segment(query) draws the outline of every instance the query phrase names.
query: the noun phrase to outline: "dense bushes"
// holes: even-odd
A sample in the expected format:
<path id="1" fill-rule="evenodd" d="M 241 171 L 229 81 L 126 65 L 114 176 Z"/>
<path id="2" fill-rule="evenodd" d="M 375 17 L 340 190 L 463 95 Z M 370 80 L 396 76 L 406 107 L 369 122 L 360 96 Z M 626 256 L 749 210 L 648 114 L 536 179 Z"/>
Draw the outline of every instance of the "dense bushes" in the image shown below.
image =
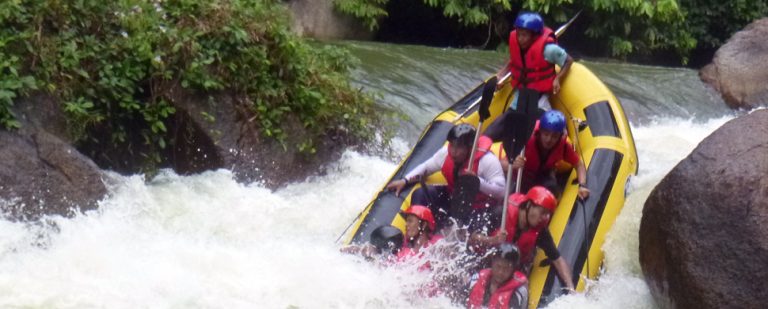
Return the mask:
<path id="1" fill-rule="evenodd" d="M 457 23 L 467 28 L 490 24 L 499 20 L 512 20 L 519 10 L 528 10 L 541 12 L 551 25 L 564 22 L 578 11 L 584 9 L 581 21 L 589 24 L 585 30 L 588 37 L 593 39 L 607 51 L 606 55 L 620 58 L 632 55 L 645 55 L 659 51 L 672 51 L 685 63 L 693 48 L 718 46 L 733 33 L 755 19 L 768 14 L 768 0 L 744 1 L 682 0 L 545 0 L 541 1 L 525 0 L 512 1 L 508 0 L 421 0 L 424 4 L 441 10 L 444 16 L 455 19 Z M 380 20 L 389 14 L 386 10 L 388 2 L 397 0 L 334 0 L 339 10 L 359 18 L 374 29 Z M 505 38 L 498 40 L 504 42 Z"/>
<path id="2" fill-rule="evenodd" d="M 108 132 L 112 143 L 123 143 L 132 129 L 139 128 L 146 144 L 163 149 L 169 143 L 166 126 L 168 119 L 175 113 L 173 88 L 196 93 L 231 92 L 244 99 L 242 103 L 252 114 L 250 120 L 258 122 L 262 134 L 282 141 L 286 135 L 283 124 L 289 114 L 310 132 L 306 144 L 285 146 L 312 152 L 314 142 L 328 131 L 343 128 L 359 137 L 369 137 L 373 132 L 369 124 L 376 121 L 372 99 L 351 87 L 347 75 L 350 65 L 349 54 L 337 48 L 311 46 L 290 33 L 286 10 L 275 0 L 129 0 L 107 1 L 49 0 L 20 0 L 16 1 L 0 1 L 0 124 L 8 130 L 20 126 L 11 111 L 14 99 L 33 91 L 44 91 L 59 99 L 67 116 L 71 136 L 77 141 L 94 137 L 93 131 Z"/>

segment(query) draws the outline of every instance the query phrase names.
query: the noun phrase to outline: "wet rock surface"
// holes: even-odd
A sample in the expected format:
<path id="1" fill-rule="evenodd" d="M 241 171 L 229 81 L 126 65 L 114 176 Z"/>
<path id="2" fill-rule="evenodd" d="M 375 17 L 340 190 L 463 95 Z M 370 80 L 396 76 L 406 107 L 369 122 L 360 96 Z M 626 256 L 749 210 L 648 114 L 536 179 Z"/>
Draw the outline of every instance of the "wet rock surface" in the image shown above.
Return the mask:
<path id="1" fill-rule="evenodd" d="M 768 39 L 768 18 L 762 18 L 752 23 L 732 36 L 727 43 L 718 49 L 711 64 L 704 67 L 700 72 L 701 79 L 720 93 L 727 104 L 732 108 L 738 108 L 751 109 L 758 106 L 768 106 Z"/>
<path id="2" fill-rule="evenodd" d="M 640 260 L 644 275 L 659 305 L 663 307 L 692 308 L 762 308 L 768 301 L 768 291 L 763 284 L 768 281 L 768 179 L 768 110 L 758 110 L 727 123 L 701 142 L 697 148 L 674 168 L 655 188 L 644 205 L 640 231 Z"/>

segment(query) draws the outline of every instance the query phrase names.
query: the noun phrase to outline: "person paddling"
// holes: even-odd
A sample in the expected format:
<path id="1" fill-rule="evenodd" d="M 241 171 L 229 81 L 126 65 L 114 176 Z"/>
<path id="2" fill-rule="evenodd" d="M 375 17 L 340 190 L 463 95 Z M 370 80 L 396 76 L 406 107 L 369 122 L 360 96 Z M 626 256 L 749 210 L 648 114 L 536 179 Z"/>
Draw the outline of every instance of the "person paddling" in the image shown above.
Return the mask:
<path id="1" fill-rule="evenodd" d="M 501 309 L 512 308 L 516 309 L 527 308 L 528 290 L 528 282 L 526 276 L 522 273 L 517 271 L 520 255 L 517 247 L 510 243 L 503 243 L 494 250 L 491 262 L 491 267 L 480 271 L 471 278 L 470 285 L 470 292 L 467 304 L 467 308 L 474 309 L 486 308 L 493 309 Z"/>
<path id="2" fill-rule="evenodd" d="M 549 221 L 557 206 L 557 202 L 553 194 L 547 189 L 538 185 L 530 189 L 526 194 L 514 193 L 509 198 L 505 230 L 497 230 L 487 236 L 477 231 L 470 236 L 469 243 L 477 251 L 496 246 L 503 242 L 511 242 L 517 245 L 520 251 L 521 259 L 521 265 L 526 268 L 530 267 L 533 261 L 536 247 L 542 248 L 547 257 L 551 261 L 564 285 L 570 290 L 575 290 L 572 278 L 572 272 L 568 264 L 560 254 L 547 227 Z"/>
<path id="3" fill-rule="evenodd" d="M 467 167 L 469 156 L 476 131 L 473 126 L 466 124 L 460 124 L 453 127 L 449 132 L 447 136 L 448 145 L 443 147 L 429 159 L 410 171 L 404 178 L 390 182 L 386 188 L 395 191 L 398 196 L 405 186 L 417 182 L 419 177 L 441 171 L 447 182 L 447 185 L 431 185 L 417 189 L 412 195 L 411 199 L 412 205 L 427 205 L 437 216 L 437 229 L 446 226 L 449 216 L 450 200 L 454 186 L 454 182 L 460 173 L 464 173 Z M 471 171 L 479 177 L 480 183 L 479 194 L 475 197 L 470 217 L 475 218 L 486 217 L 490 206 L 499 204 L 504 195 L 505 178 L 499 160 L 490 152 L 491 142 L 487 137 L 481 136 L 477 144 L 477 152 L 475 156 Z M 482 222 L 482 220 L 473 220 L 470 222 Z"/>
<path id="4" fill-rule="evenodd" d="M 590 191 L 586 186 L 587 182 L 587 171 L 584 163 L 574 149 L 573 145 L 567 140 L 565 132 L 566 124 L 564 114 L 557 110 L 549 110 L 542 115 L 533 134 L 526 144 L 524 155 L 518 155 L 512 165 L 513 170 L 524 166 L 522 184 L 523 191 L 535 185 L 539 185 L 549 188 L 559 188 L 557 179 L 557 175 L 563 173 L 569 173 L 574 166 L 576 169 L 579 188 L 577 193 L 580 198 L 585 199 L 589 197 Z M 506 168 L 507 159 L 502 159 L 501 165 Z M 560 192 L 554 192 L 558 197 Z"/>

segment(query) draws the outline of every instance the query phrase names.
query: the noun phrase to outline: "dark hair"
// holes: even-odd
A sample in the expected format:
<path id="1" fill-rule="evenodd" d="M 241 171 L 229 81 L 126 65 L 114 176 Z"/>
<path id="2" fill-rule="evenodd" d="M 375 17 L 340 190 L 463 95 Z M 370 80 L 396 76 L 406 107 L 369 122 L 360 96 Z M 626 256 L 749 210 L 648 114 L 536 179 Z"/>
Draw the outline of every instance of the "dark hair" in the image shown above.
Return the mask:
<path id="1" fill-rule="evenodd" d="M 500 245 L 494 249 L 493 258 L 500 258 L 512 262 L 516 266 L 519 261 L 520 257 L 520 253 L 518 248 L 513 243 L 505 242 Z"/>

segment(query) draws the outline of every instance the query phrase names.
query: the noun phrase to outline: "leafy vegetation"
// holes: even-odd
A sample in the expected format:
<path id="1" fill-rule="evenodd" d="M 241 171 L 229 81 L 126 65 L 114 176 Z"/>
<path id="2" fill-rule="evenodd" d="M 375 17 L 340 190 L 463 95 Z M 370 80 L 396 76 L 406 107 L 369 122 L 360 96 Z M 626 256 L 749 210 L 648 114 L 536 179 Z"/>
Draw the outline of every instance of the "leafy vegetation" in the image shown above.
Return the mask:
<path id="1" fill-rule="evenodd" d="M 105 1 L 55 0 L 0 1 L 0 125 L 7 129 L 20 127 L 11 110 L 14 100 L 33 91 L 44 91 L 59 99 L 67 116 L 71 135 L 78 141 L 93 138 L 93 131 L 109 132 L 113 143 L 123 143 L 132 130 L 139 129 L 145 143 L 159 150 L 171 143 L 167 127 L 169 119 L 177 111 L 174 106 L 179 90 L 199 94 L 226 92 L 235 94 L 252 114 L 250 120 L 258 122 L 262 135 L 283 141 L 287 135 L 284 124 L 289 118 L 300 123 L 309 133 L 302 145 L 286 145 L 305 152 L 313 152 L 318 140 L 331 130 L 344 129 L 355 137 L 368 138 L 374 133 L 371 124 L 377 121 L 372 99 L 349 84 L 350 55 L 338 48 L 312 46 L 291 34 L 287 12 L 278 0 L 127 0 Z M 144 154 L 154 160 L 159 160 L 156 153 Z"/>
<path id="2" fill-rule="evenodd" d="M 757 19 L 768 16 L 768 0 L 746 0 L 726 1 L 704 0 L 680 0 L 681 5 L 686 14 L 686 26 L 698 41 L 701 47 L 717 47 L 721 45 L 735 32 L 741 30 L 744 26 Z"/>
<path id="3" fill-rule="evenodd" d="M 444 16 L 456 19 L 462 26 L 471 27 L 491 23 L 495 20 L 503 19 L 511 20 L 520 9 L 540 12 L 549 22 L 562 23 L 578 11 L 583 9 L 583 20 L 590 22 L 585 34 L 607 49 L 611 56 L 622 58 L 629 55 L 648 54 L 657 51 L 675 51 L 685 63 L 690 52 L 699 45 L 718 46 L 733 33 L 755 19 L 768 14 L 768 0 L 748 1 L 742 0 L 726 2 L 711 0 L 531 0 L 422 0 L 423 4 L 442 9 Z M 379 20 L 387 16 L 386 7 L 390 0 L 335 0 L 337 6 L 341 11 L 357 17 L 364 21 L 371 29 L 375 29 Z"/>

